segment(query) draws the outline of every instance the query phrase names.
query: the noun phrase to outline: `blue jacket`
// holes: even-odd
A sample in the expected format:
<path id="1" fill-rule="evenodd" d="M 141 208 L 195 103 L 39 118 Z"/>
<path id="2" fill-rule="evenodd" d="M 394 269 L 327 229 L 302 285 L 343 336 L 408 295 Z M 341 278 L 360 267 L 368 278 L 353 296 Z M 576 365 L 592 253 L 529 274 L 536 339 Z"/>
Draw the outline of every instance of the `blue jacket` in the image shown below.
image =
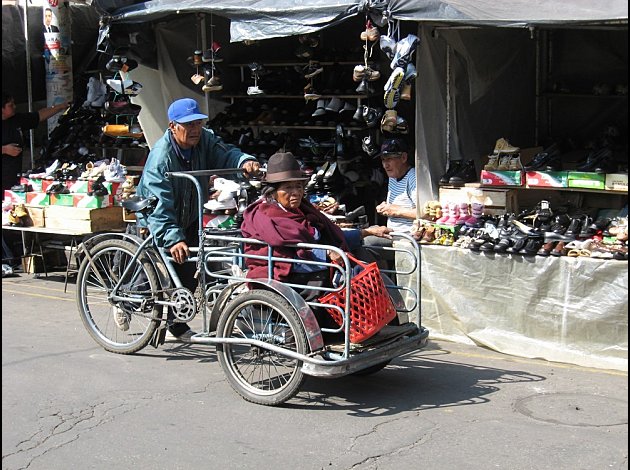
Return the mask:
<path id="1" fill-rule="evenodd" d="M 204 128 L 199 143 L 193 148 L 190 163 L 186 162 L 176 149 L 169 130 L 158 140 L 150 152 L 139 183 L 136 190 L 137 194 L 143 197 L 156 196 L 158 200 L 158 205 L 152 214 L 145 220 L 139 220 L 139 225 L 147 226 L 159 245 L 167 248 L 186 240 L 185 231 L 198 220 L 198 211 L 196 191 L 193 183 L 183 178 L 165 178 L 164 173 L 191 170 L 205 170 L 229 168 L 240 168 L 245 161 L 256 160 L 253 156 L 244 153 L 235 146 L 227 144 L 210 129 Z M 200 181 L 204 197 L 208 195 L 209 182 L 207 177 L 201 177 Z"/>

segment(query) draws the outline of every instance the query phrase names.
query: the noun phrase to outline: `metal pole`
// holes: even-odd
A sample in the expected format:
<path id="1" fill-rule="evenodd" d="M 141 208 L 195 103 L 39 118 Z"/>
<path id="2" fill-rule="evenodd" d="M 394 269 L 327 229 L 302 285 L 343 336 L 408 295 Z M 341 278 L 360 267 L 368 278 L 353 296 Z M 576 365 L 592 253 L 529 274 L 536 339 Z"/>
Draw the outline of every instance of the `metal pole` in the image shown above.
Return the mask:
<path id="1" fill-rule="evenodd" d="M 24 0 L 24 31 L 25 47 L 26 65 L 27 81 L 26 79 L 27 86 L 28 108 L 28 112 L 33 112 L 32 82 L 31 61 L 28 28 L 28 0 Z M 29 132 L 30 158 L 30 162 L 31 168 L 34 168 L 34 131 L 32 128 Z"/>

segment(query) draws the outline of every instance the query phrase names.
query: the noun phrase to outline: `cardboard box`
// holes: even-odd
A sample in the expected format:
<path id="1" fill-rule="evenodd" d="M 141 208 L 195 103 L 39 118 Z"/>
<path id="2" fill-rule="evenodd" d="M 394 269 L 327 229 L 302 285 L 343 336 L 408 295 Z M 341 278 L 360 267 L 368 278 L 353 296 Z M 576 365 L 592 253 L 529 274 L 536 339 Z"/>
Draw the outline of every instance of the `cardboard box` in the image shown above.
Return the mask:
<path id="1" fill-rule="evenodd" d="M 71 194 L 50 194 L 50 205 L 67 206 L 73 206 L 74 202 L 74 196 Z"/>
<path id="2" fill-rule="evenodd" d="M 4 190 L 4 199 L 5 201 L 9 201 L 13 204 L 25 204 L 26 202 L 26 192 L 20 192 L 8 190 Z"/>
<path id="3" fill-rule="evenodd" d="M 28 213 L 28 217 L 23 218 L 24 226 L 41 227 L 45 227 L 45 207 L 35 206 L 30 206 L 25 206 Z"/>
<path id="4" fill-rule="evenodd" d="M 605 183 L 605 189 L 613 191 L 628 191 L 628 173 L 615 173 L 613 174 L 606 174 Z"/>
<path id="5" fill-rule="evenodd" d="M 49 187 L 54 183 L 56 183 L 58 182 L 53 180 L 47 179 L 42 179 L 41 186 L 41 190 L 42 192 L 46 192 Z"/>
<path id="6" fill-rule="evenodd" d="M 26 184 L 31 185 L 33 191 L 37 192 L 38 191 L 42 191 L 42 179 L 38 178 L 37 179 L 33 178 L 34 179 L 24 177 L 20 177 L 20 184 Z"/>
<path id="7" fill-rule="evenodd" d="M 33 206 L 46 206 L 50 205 L 50 195 L 42 192 L 30 192 L 26 194 L 26 204 Z"/>
<path id="8" fill-rule="evenodd" d="M 108 207 L 113 205 L 113 196 L 91 196 L 87 194 L 73 194 L 73 206 L 80 208 L 101 208 Z"/>
<path id="9" fill-rule="evenodd" d="M 481 184 L 487 186 L 523 186 L 524 182 L 524 175 L 521 170 L 513 171 L 502 171 L 496 170 L 492 171 L 482 170 L 480 178 Z"/>
<path id="10" fill-rule="evenodd" d="M 122 207 L 117 207 L 113 206 L 104 208 L 85 208 L 58 206 L 49 206 L 46 210 L 46 227 L 72 230 L 87 233 L 123 229 L 125 225 L 122 215 Z"/>
<path id="11" fill-rule="evenodd" d="M 568 171 L 531 171 L 526 173 L 526 186 L 545 187 L 568 187 Z"/>
<path id="12" fill-rule="evenodd" d="M 73 181 L 66 181 L 65 185 L 71 193 L 88 193 L 89 189 L 89 185 L 90 181 L 75 180 Z"/>
<path id="13" fill-rule="evenodd" d="M 568 187 L 571 187 L 587 189 L 598 189 L 602 190 L 605 189 L 605 174 L 601 174 L 590 172 L 586 172 L 568 171 Z"/>

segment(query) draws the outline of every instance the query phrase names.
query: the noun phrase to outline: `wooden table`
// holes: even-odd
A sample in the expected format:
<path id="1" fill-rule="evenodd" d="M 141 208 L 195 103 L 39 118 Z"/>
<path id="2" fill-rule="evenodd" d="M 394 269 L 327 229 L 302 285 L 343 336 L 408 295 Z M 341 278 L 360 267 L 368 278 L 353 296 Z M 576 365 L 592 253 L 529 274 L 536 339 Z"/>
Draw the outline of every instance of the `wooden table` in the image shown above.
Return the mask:
<path id="1" fill-rule="evenodd" d="M 66 267 L 64 289 L 66 293 L 69 274 L 76 271 L 76 269 L 70 269 L 73 253 L 75 253 L 79 243 L 87 236 L 90 236 L 100 232 L 79 231 L 69 229 L 38 227 L 8 226 L 2 226 L 2 229 L 21 233 L 23 252 L 23 257 L 30 256 L 37 256 L 41 257 L 44 269 L 45 276 L 47 277 L 47 273 L 46 264 L 44 260 L 43 248 L 59 249 L 60 248 L 66 249 L 66 245 L 47 245 L 41 242 L 39 236 L 44 234 L 57 236 L 70 239 L 70 244 L 68 245 L 69 251 Z M 29 246 L 27 243 L 27 234 L 32 234 L 32 238 Z M 110 231 L 120 231 L 119 229 L 115 229 Z"/>

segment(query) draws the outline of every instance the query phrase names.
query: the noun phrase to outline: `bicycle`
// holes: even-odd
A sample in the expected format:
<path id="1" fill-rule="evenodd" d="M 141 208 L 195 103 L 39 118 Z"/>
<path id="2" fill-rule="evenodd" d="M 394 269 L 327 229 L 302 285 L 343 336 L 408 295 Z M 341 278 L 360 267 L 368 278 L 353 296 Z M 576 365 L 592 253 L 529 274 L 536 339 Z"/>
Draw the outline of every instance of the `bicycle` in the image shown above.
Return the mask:
<path id="1" fill-rule="evenodd" d="M 301 243 L 293 246 L 306 249 L 321 248 L 336 252 L 342 259 L 341 263 L 307 261 L 335 272 L 342 281 L 339 286 L 314 288 L 300 284 L 283 283 L 271 278 L 273 262 L 298 262 L 272 256 L 270 246 L 266 259 L 270 267 L 268 279 L 247 279 L 243 268 L 245 258 L 254 256 L 243 251 L 244 243 L 266 244 L 258 240 L 243 238 L 238 230 L 212 230 L 199 225 L 199 247 L 192 247 L 189 262 L 196 262 L 199 285 L 195 294 L 182 285 L 168 252 L 150 236 L 145 239 L 129 234 L 102 234 L 85 242 L 79 249 L 83 257 L 77 279 L 77 304 L 82 321 L 91 337 L 106 350 L 122 354 L 133 354 L 150 344 L 156 347 L 163 343 L 166 332 L 165 308 L 171 308 L 176 322 L 189 322 L 200 312 L 203 316 L 203 329 L 190 340 L 196 344 L 215 345 L 219 362 L 232 388 L 245 400 L 264 405 L 280 405 L 297 394 L 306 375 L 332 378 L 352 374 L 367 375 L 381 370 L 394 358 L 427 346 L 429 331 L 422 326 L 419 313 L 417 323 L 408 322 L 407 314 L 418 307 L 419 277 L 415 288 L 385 283 L 396 309 L 396 318 L 372 337 L 357 345 L 349 341 L 353 324 L 351 317 L 351 263 L 345 252 L 334 246 Z M 395 273 L 399 276 L 411 275 L 419 268 L 419 247 L 413 238 L 405 234 L 394 233 L 395 238 L 406 241 L 403 247 L 381 248 L 402 252 L 409 268 Z M 197 177 L 232 174 L 241 170 L 226 170 L 171 172 L 167 177 L 186 178 L 193 182 L 198 194 L 198 217 L 202 220 L 204 198 Z M 346 292 L 343 305 L 314 301 L 306 302 L 296 289 L 318 290 L 323 295 L 330 292 Z M 342 321 L 338 328 L 320 328 L 313 311 L 315 307 L 335 310 Z M 147 215 L 158 202 L 150 198 L 122 202 L 128 211 Z M 245 207 L 246 190 L 242 188 L 239 207 Z M 327 335 L 342 336 L 343 340 L 326 340 Z"/>

